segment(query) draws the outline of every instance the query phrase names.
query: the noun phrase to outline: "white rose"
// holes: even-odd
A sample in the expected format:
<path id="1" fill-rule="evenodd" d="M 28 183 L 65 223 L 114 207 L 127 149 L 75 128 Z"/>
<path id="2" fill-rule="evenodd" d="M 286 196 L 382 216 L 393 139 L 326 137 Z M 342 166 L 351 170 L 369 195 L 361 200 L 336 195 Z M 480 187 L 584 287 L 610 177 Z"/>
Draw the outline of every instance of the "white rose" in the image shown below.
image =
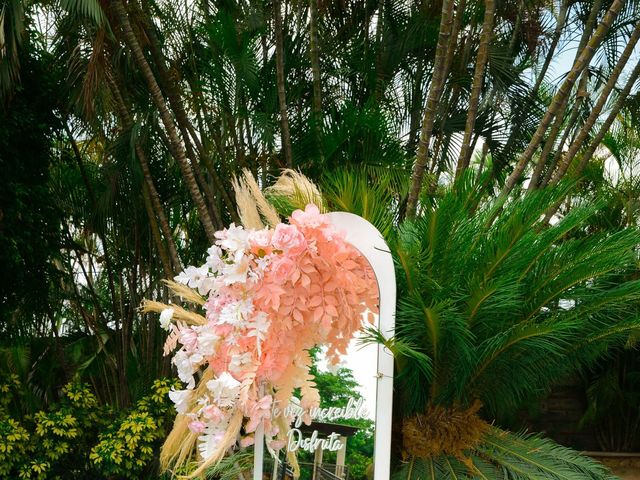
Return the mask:
<path id="1" fill-rule="evenodd" d="M 160 317 L 160 323 L 161 327 L 165 330 L 169 330 L 170 325 L 172 319 L 175 312 L 173 308 L 166 308 L 161 312 Z"/>

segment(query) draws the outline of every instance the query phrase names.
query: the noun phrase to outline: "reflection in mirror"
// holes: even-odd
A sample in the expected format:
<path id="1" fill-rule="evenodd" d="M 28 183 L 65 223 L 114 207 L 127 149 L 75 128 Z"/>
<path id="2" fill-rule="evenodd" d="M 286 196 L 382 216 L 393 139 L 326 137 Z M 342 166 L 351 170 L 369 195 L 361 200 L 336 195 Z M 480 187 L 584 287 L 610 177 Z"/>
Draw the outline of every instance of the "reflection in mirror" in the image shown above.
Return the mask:
<path id="1" fill-rule="evenodd" d="M 362 330 L 350 343 L 346 355 L 342 356 L 340 364 L 330 367 L 322 349 L 317 349 L 313 352 L 314 364 L 313 372 L 321 399 L 320 408 L 312 411 L 310 425 L 304 424 L 304 411 L 295 397 L 286 412 L 279 412 L 277 405 L 272 414 L 292 414 L 295 418 L 288 435 L 286 450 L 295 454 L 299 467 L 301 480 L 335 480 L 339 479 L 364 480 L 373 477 L 377 376 L 377 363 L 378 347 L 374 343 L 362 344 Z M 281 454 L 275 459 L 269 455 L 265 456 L 263 479 L 294 479 L 294 466 Z M 369 315 L 369 321 L 363 318 L 363 325 L 377 326 L 378 316 Z"/>

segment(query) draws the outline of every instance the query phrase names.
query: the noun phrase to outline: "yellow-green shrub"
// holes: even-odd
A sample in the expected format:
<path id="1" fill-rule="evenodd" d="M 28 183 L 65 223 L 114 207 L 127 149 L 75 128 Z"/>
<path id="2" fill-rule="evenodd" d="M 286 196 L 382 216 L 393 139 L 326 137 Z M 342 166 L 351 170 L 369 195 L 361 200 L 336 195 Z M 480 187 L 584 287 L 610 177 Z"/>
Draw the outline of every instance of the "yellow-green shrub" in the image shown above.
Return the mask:
<path id="1" fill-rule="evenodd" d="M 70 383 L 63 388 L 61 400 L 46 411 L 39 411 L 18 420 L 12 417 L 9 411 L 10 402 L 19 395 L 22 388 L 17 378 L 13 376 L 0 380 L 0 478 L 17 478 L 25 480 L 44 480 L 70 478 L 114 479 L 119 478 L 140 478 L 152 472 L 159 446 L 166 433 L 164 428 L 173 415 L 168 393 L 174 383 L 168 380 L 156 380 L 149 394 L 136 403 L 132 410 L 120 411 L 108 406 L 101 406 L 88 385 L 77 382 Z"/>

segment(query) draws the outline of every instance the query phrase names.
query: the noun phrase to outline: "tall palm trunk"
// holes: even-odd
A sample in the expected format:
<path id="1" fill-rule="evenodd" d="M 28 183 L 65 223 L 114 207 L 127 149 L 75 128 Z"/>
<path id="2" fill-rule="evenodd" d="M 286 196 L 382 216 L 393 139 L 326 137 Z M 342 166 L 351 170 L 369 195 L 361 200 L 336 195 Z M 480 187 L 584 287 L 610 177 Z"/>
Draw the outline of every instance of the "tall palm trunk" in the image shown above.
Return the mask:
<path id="1" fill-rule="evenodd" d="M 408 197 L 406 215 L 408 219 L 413 219 L 416 213 L 418 200 L 422 186 L 425 171 L 428 160 L 428 152 L 439 103 L 444 83 L 444 68 L 447 58 L 447 48 L 452 29 L 454 0 L 443 0 L 439 34 L 436 50 L 432 78 L 424 114 L 418 145 L 418 149 L 411 179 L 411 185 Z"/>
<path id="2" fill-rule="evenodd" d="M 631 90 L 640 76 L 640 61 L 638 61 L 628 78 L 625 85 L 619 95 L 611 109 L 607 117 L 590 143 L 587 148 L 583 153 L 575 173 L 577 177 L 581 174 L 606 135 L 621 109 L 623 108 Z M 570 163 L 572 158 L 574 158 L 581 144 L 577 142 L 579 135 L 574 141 L 566 157 Z M 559 209 L 561 202 L 559 202 L 545 214 L 545 221 L 548 222 Z M 556 173 L 550 184 L 556 184 L 562 177 Z M 581 132 L 583 131 L 585 126 L 590 122 L 592 127 L 595 119 L 591 123 L 591 114 L 589 118 L 585 123 Z M 569 153 L 573 153 L 573 156 L 569 157 Z"/>
<path id="3" fill-rule="evenodd" d="M 564 147 L 572 134 L 571 144 L 577 133 L 576 129 L 584 101 L 588 94 L 585 87 L 579 87 L 578 92 L 578 97 L 575 102 L 568 121 L 557 147 L 553 158 L 546 170 L 544 178 L 538 182 L 541 189 L 546 186 L 550 180 L 553 173 L 563 155 Z M 585 71 L 583 75 L 587 76 L 587 71 Z"/>
<path id="4" fill-rule="evenodd" d="M 177 272 L 173 269 L 170 257 L 168 251 L 163 242 L 160 233 L 160 228 L 154 212 L 154 208 L 151 201 L 148 184 L 145 179 L 143 186 L 142 194 L 146 212 L 150 225 L 150 230 L 152 238 L 159 255 L 165 278 L 172 278 Z"/>
<path id="5" fill-rule="evenodd" d="M 160 196 L 156 188 L 151 173 L 148 160 L 144 151 L 137 141 L 135 147 L 136 155 L 140 164 L 145 184 L 145 189 L 151 205 L 154 209 L 150 212 L 149 219 L 152 224 L 155 222 L 155 216 L 157 216 L 157 221 L 167 244 L 169 255 L 171 261 L 169 270 L 176 273 L 180 271 L 182 267 L 173 236 Z M 107 79 L 114 97 L 117 111 L 125 129 L 131 129 L 134 125 L 129 111 L 127 107 L 120 88 L 116 80 L 107 75 Z M 162 248 L 162 245 L 158 245 L 159 252 Z"/>
<path id="6" fill-rule="evenodd" d="M 321 75 L 319 55 L 317 16 L 317 0 L 309 0 L 309 24 L 310 46 L 310 60 L 312 72 L 313 86 L 313 102 L 312 107 L 315 133 L 321 160 L 324 160 L 322 148 L 321 127 L 322 129 L 322 112 L 321 89 Z"/>
<path id="7" fill-rule="evenodd" d="M 161 119 L 175 154 L 176 159 L 181 170 L 184 181 L 197 209 L 200 221 L 202 224 L 209 242 L 215 243 L 215 230 L 205 202 L 200 191 L 192 169 L 186 156 L 186 152 L 178 134 L 177 128 L 171 115 L 156 79 L 146 59 L 139 43 L 134 33 L 122 0 L 114 0 L 112 4 L 119 21 L 125 41 L 131 52 L 148 86 L 152 99 L 159 111 Z"/>
<path id="8" fill-rule="evenodd" d="M 547 137 L 533 172 L 527 189 L 531 191 L 537 188 L 539 183 L 540 177 L 545 166 L 549 155 L 552 151 L 557 137 L 561 129 L 564 122 L 564 115 L 559 112 L 564 112 L 569 101 L 568 96 L 564 101 Z M 570 130 L 571 118 L 578 115 L 584 96 L 586 96 L 586 90 L 588 79 L 588 69 L 585 69 L 582 74 L 576 94 L 576 97 L 571 111 L 569 123 L 564 130 Z M 562 148 L 560 144 L 558 148 Z"/>
<path id="9" fill-rule="evenodd" d="M 193 125 L 189 119 L 180 93 L 177 87 L 178 82 L 173 74 L 166 67 L 167 63 L 152 21 L 144 10 L 137 6 L 136 10 L 143 19 L 142 27 L 149 42 L 150 52 L 157 69 L 158 81 L 161 89 L 169 100 L 169 104 L 175 116 L 176 122 L 184 140 L 186 154 L 190 161 L 196 178 L 205 194 L 211 213 L 220 229 L 223 225 L 221 213 L 215 201 L 215 195 L 205 178 L 199 164 L 199 159 L 195 156 L 196 151 L 204 163 L 217 191 L 234 221 L 239 222 L 235 205 L 215 168 L 212 161 L 195 132 Z"/>
<path id="10" fill-rule="evenodd" d="M 565 97 L 569 95 L 578 77 L 590 62 L 597 48 L 625 3 L 625 0 L 614 0 L 611 6 L 605 15 L 594 34 L 581 52 L 560 88 L 553 98 L 542 120 L 527 147 L 520 157 L 513 171 L 506 181 L 501 193 L 503 197 L 509 194 L 519 180 L 524 170 L 543 139 L 548 127 L 559 111 L 564 102 Z"/>
<path id="11" fill-rule="evenodd" d="M 378 0 L 377 12 L 378 12 L 375 35 L 376 47 L 376 58 L 375 69 L 376 73 L 374 97 L 377 104 L 380 104 L 384 94 L 384 74 L 382 66 L 383 48 L 384 24 L 384 8 L 385 0 Z"/>
<path id="12" fill-rule="evenodd" d="M 469 106 L 463 139 L 456 170 L 456 179 L 468 167 L 472 153 L 471 141 L 478 111 L 478 107 L 484 81 L 485 68 L 488 60 L 488 50 L 493 28 L 495 8 L 495 0 L 485 0 L 485 10 L 480 41 L 469 102 Z"/>
<path id="13" fill-rule="evenodd" d="M 273 0 L 274 18 L 275 53 L 276 63 L 276 74 L 277 88 L 281 125 L 281 139 L 285 160 L 285 164 L 289 169 L 293 166 L 291 141 L 287 108 L 284 66 L 284 54 L 283 35 L 281 11 L 281 4 L 280 0 Z"/>
<path id="14" fill-rule="evenodd" d="M 638 23 L 628 41 L 616 65 L 612 71 L 600 95 L 588 117 L 570 146 L 563 160 L 560 164 L 557 171 L 553 175 L 550 184 L 556 184 L 563 177 L 572 161 L 575 156 L 583 145 L 601 113 L 609 97 L 615 86 L 620 75 L 628 61 L 637 43 L 640 39 L 640 23 Z M 623 93 L 619 94 L 622 98 Z M 621 98 L 618 98 L 617 104 Z M 616 117 L 614 116 L 611 121 Z M 582 162 L 585 157 L 583 156 Z"/>
<path id="15" fill-rule="evenodd" d="M 562 0 L 560 6 L 556 23 L 556 27 L 553 34 L 551 43 L 547 52 L 545 59 L 532 90 L 534 95 L 537 93 L 546 75 L 546 73 L 555 54 L 556 49 L 559 43 L 566 21 L 569 5 L 569 0 Z"/>

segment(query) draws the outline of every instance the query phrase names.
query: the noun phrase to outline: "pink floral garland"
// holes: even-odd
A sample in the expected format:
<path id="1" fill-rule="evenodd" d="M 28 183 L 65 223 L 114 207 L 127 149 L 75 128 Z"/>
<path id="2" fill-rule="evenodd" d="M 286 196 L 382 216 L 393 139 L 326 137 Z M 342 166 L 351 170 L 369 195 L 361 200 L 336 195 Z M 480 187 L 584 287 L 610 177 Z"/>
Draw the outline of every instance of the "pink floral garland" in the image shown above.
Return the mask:
<path id="1" fill-rule="evenodd" d="M 267 445 L 274 450 L 284 447 L 282 436 L 278 439 L 279 426 L 270 418 L 274 401 L 282 409 L 289 403 L 296 388 L 301 392 L 300 406 L 306 411 L 318 406 L 320 399 L 309 370 L 312 362 L 308 350 L 319 345 L 327 346 L 327 360 L 336 364 L 356 331 L 360 330 L 365 313 L 369 322 L 377 310 L 378 292 L 373 273 L 366 259 L 344 239 L 315 205 L 309 204 L 304 211 L 298 210 L 291 215 L 288 224 L 280 223 L 274 229 L 250 230 L 234 225 L 216 233 L 217 243 L 209 249 L 206 263 L 200 267 L 189 266 L 174 280 L 196 290 L 207 299 L 204 307 L 207 324 L 195 326 L 172 322 L 173 309 L 165 309 L 160 316 L 161 325 L 171 332 L 164 352 L 168 352 L 180 345 L 172 360 L 187 388 L 169 393 L 178 413 L 190 416 L 189 430 L 198 435 L 198 448 L 203 462 L 220 449 L 233 416 L 240 410 L 244 419 L 243 429 L 233 445 L 247 446 L 253 443 L 253 434 L 260 423 L 264 423 Z M 195 375 L 210 366 L 216 377 L 206 383 L 205 395 L 195 398 Z"/>

